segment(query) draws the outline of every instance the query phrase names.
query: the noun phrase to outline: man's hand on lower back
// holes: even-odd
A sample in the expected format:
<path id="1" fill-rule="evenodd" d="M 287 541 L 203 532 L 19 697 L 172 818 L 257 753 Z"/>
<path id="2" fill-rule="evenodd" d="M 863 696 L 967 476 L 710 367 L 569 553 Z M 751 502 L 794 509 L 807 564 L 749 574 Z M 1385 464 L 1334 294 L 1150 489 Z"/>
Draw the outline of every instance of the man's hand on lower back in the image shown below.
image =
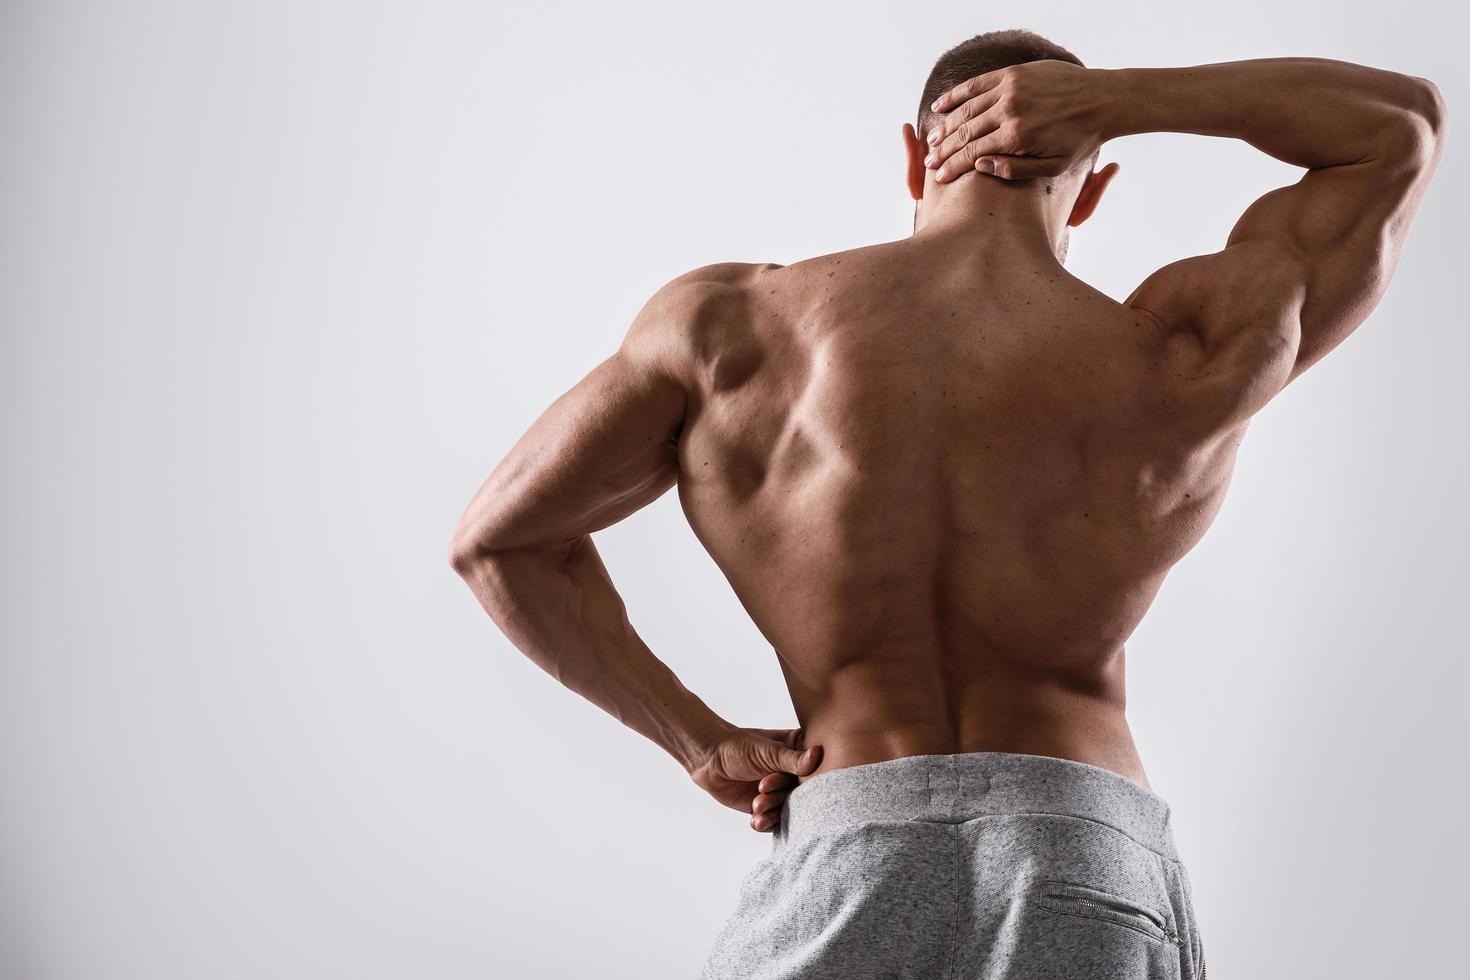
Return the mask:
<path id="1" fill-rule="evenodd" d="M 1088 159 L 1104 142 L 1106 101 L 1104 73 L 1053 59 L 1013 65 L 977 76 L 945 92 L 930 108 L 943 114 L 928 134 L 930 149 L 925 168 L 938 170 L 936 179 L 944 183 L 972 169 L 1010 180 L 1060 175 Z"/>
<path id="2" fill-rule="evenodd" d="M 814 772 L 821 760 L 821 746 L 803 747 L 803 729 L 732 728 L 713 743 L 702 760 L 689 771 L 693 781 L 719 802 L 729 807 L 751 814 L 750 826 L 757 831 L 771 832 L 779 825 L 781 808 L 800 777 Z"/>

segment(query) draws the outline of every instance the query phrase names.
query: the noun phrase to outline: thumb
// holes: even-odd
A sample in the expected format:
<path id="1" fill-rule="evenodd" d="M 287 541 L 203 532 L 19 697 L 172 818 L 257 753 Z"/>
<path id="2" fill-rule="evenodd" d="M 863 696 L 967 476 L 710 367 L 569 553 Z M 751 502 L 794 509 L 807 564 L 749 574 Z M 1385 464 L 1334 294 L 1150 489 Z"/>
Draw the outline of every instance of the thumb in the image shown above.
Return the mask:
<path id="1" fill-rule="evenodd" d="M 808 775 L 816 769 L 821 757 L 821 746 L 813 746 L 804 750 L 792 749 L 782 749 L 783 771 L 789 772 L 799 776 Z"/>
<path id="2" fill-rule="evenodd" d="M 1046 160 L 1022 156 L 1000 155 L 994 155 L 977 158 L 974 168 L 979 172 L 993 175 L 1006 180 L 1018 180 L 1053 175 Z"/>

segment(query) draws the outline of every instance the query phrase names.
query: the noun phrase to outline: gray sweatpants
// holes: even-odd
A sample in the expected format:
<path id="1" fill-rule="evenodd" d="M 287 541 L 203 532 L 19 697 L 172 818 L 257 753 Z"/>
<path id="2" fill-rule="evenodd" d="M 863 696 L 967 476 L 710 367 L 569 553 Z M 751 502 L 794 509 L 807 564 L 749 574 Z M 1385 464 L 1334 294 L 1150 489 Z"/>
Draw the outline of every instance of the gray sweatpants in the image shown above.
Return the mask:
<path id="1" fill-rule="evenodd" d="M 737 909 L 718 936 L 701 980 L 865 980 L 1166 980 L 1205 980 L 1204 956 L 1187 876 L 1171 838 L 1169 805 L 1158 795 L 1110 770 L 1059 758 L 1011 753 L 976 753 L 916 756 L 828 771 L 800 785 L 788 796 L 769 856 L 757 863 L 742 882 Z"/>

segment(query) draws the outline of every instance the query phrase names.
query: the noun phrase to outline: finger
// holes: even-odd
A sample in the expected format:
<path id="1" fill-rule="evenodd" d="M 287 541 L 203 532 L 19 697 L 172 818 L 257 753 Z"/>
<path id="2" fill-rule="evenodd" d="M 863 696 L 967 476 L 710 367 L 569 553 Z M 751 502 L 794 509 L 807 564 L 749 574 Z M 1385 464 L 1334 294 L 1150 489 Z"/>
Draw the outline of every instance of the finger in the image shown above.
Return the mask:
<path id="1" fill-rule="evenodd" d="M 1008 149 L 1005 138 L 1001 135 L 1002 131 L 998 130 L 964 145 L 939 167 L 935 175 L 938 182 L 946 182 L 972 170 L 977 159 L 1002 154 Z"/>
<path id="2" fill-rule="evenodd" d="M 774 830 L 780 823 L 779 814 L 764 813 L 752 817 L 750 821 L 750 826 L 755 830 L 762 832 L 769 832 Z"/>
<path id="3" fill-rule="evenodd" d="M 965 102 L 946 114 L 935 120 L 926 138 L 929 145 L 933 146 L 964 124 L 982 115 L 996 104 L 1000 96 L 999 90 L 993 90 Z"/>
<path id="4" fill-rule="evenodd" d="M 931 105 L 931 111 L 942 112 L 949 108 L 990 89 L 1000 80 L 1002 69 L 998 69 L 971 78 L 953 87 L 938 97 Z"/>
<path id="5" fill-rule="evenodd" d="M 774 772 L 768 774 L 759 781 L 757 789 L 760 793 L 767 793 L 789 789 L 797 783 L 797 777 L 789 773 L 779 772 Z"/>
<path id="6" fill-rule="evenodd" d="M 816 769 L 820 758 L 820 747 L 814 747 L 804 750 L 790 748 L 781 743 L 771 739 L 763 739 L 755 743 L 754 748 L 757 763 L 768 771 L 773 770 L 801 775 L 807 775 Z"/>
<path id="7" fill-rule="evenodd" d="M 756 796 L 753 801 L 751 811 L 754 815 L 778 809 L 783 805 L 788 794 L 784 792 L 763 793 Z"/>
<path id="8" fill-rule="evenodd" d="M 925 162 L 926 167 L 936 168 L 968 144 L 997 132 L 1001 121 L 999 112 L 988 111 L 955 127 L 938 145 L 934 146 Z"/>

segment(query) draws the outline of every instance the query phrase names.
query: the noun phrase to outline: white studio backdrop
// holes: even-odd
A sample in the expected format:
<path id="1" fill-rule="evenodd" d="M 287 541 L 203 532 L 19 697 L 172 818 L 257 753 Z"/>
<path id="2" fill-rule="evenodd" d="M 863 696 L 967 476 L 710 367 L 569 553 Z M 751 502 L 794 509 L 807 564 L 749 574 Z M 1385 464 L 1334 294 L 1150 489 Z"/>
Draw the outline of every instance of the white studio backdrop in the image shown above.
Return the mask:
<path id="1" fill-rule="evenodd" d="M 1440 3 L 1258 2 L 1224 5 L 1046 3 L 1031 10 L 958 4 L 550 4 L 5 0 L 0 6 L 0 543 L 0 976 L 7 980 L 340 980 L 693 976 L 767 838 L 702 795 L 661 751 L 561 688 L 508 645 L 446 565 L 447 540 L 470 493 L 542 409 L 614 349 L 641 303 L 668 278 L 715 260 L 788 261 L 908 234 L 899 133 L 939 52 L 982 30 L 1029 26 L 1100 67 L 1181 65 L 1284 54 L 1343 58 L 1432 78 L 1451 106 L 1450 143 L 1387 299 L 1359 334 L 1287 390 L 1252 426 L 1224 512 L 1129 644 L 1130 716 L 1153 787 L 1171 802 L 1212 968 L 1219 978 L 1470 976 L 1456 945 L 1467 911 L 1464 594 L 1467 541 L 1465 172 L 1456 126 L 1470 102 L 1459 18 Z M 685 524 L 673 493 L 597 539 L 636 627 L 694 691 L 739 725 L 794 724 L 774 658 Z M 1244 206 L 1297 172 L 1235 142 L 1171 135 L 1132 138 L 1103 148 L 1123 169 L 1096 217 L 1073 237 L 1069 268 L 1117 299 L 1168 260 L 1217 249 Z"/>

